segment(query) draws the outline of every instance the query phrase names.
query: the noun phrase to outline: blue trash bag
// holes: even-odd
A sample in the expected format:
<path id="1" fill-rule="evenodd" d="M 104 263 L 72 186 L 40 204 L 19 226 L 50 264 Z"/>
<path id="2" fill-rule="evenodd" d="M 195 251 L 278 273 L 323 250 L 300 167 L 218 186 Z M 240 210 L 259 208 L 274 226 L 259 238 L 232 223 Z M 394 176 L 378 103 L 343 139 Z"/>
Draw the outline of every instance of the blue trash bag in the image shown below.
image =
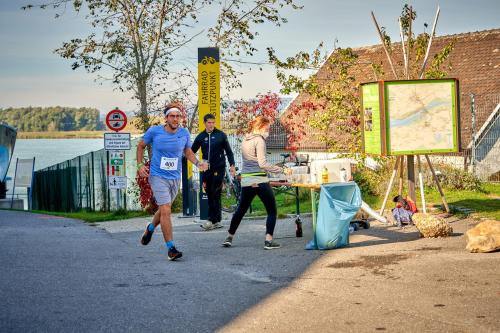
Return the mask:
<path id="1" fill-rule="evenodd" d="M 314 233 L 314 239 L 309 242 L 306 246 L 306 250 L 318 249 L 323 250 L 338 248 L 349 244 L 349 226 L 350 222 L 361 206 L 362 201 L 359 188 L 355 182 L 349 182 L 345 183 L 338 183 L 324 184 L 321 187 L 317 218 Z"/>

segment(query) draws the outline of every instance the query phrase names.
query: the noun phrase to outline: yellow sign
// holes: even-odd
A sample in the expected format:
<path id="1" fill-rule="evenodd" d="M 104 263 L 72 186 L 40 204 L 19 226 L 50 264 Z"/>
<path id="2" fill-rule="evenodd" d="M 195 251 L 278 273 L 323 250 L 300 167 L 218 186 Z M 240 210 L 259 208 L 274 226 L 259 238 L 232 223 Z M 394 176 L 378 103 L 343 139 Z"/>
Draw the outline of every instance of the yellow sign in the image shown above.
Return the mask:
<path id="1" fill-rule="evenodd" d="M 199 133 L 205 129 L 203 118 L 206 114 L 210 113 L 214 115 L 216 120 L 216 127 L 220 129 L 220 73 L 219 52 L 219 48 L 198 48 L 198 105 L 199 127 Z"/>

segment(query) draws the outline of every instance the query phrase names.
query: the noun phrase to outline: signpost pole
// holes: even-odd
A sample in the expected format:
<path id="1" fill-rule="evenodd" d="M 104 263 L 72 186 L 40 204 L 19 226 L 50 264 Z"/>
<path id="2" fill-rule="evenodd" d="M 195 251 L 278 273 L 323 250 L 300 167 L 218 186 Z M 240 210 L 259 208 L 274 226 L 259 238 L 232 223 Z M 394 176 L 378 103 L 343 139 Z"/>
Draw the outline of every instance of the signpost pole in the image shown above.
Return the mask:
<path id="1" fill-rule="evenodd" d="M 106 205 L 107 211 L 110 211 L 110 206 L 111 192 L 108 185 L 106 193 L 107 195 Z M 110 151 L 106 151 L 107 165 L 107 179 L 109 179 L 110 173 Z"/>
<path id="2" fill-rule="evenodd" d="M 196 215 L 197 207 L 196 192 L 193 186 L 193 176 L 192 169 L 190 169 L 192 166 L 184 156 L 182 159 L 182 187 L 183 217 L 191 217 Z"/>
<path id="3" fill-rule="evenodd" d="M 130 139 L 130 133 L 118 133 L 126 127 L 127 119 L 125 113 L 117 108 L 115 108 L 106 115 L 106 123 L 108 127 L 116 133 L 104 133 L 104 146 L 107 153 L 108 198 L 107 203 L 109 212 L 110 208 L 110 190 L 115 188 L 116 198 L 116 205 L 117 209 L 126 208 L 126 202 L 125 191 L 123 197 L 123 208 L 122 205 L 122 189 L 126 189 L 127 184 L 125 170 L 126 170 L 125 157 L 125 150 L 131 150 Z"/>

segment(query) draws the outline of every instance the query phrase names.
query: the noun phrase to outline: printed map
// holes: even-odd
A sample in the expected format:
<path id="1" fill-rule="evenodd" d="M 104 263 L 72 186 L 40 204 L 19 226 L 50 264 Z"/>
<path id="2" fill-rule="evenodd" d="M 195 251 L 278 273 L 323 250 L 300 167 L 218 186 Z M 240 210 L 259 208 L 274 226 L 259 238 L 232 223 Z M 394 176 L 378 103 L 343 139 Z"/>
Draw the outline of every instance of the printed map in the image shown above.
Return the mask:
<path id="1" fill-rule="evenodd" d="M 453 107 L 452 82 L 432 82 L 427 83 L 407 84 L 393 84 L 387 85 L 388 107 L 390 130 L 390 153 L 418 151 L 441 150 L 452 150 L 454 146 L 454 125 L 456 121 L 453 115 Z"/>

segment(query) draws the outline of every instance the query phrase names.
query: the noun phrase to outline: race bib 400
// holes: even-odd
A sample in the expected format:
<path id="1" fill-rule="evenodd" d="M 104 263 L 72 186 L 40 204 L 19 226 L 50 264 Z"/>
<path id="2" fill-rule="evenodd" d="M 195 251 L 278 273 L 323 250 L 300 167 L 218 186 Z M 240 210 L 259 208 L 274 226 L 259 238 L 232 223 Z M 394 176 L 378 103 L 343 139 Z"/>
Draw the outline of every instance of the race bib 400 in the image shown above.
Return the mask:
<path id="1" fill-rule="evenodd" d="M 172 158 L 162 157 L 160 167 L 162 170 L 173 171 L 177 170 L 178 166 L 178 158 Z"/>

